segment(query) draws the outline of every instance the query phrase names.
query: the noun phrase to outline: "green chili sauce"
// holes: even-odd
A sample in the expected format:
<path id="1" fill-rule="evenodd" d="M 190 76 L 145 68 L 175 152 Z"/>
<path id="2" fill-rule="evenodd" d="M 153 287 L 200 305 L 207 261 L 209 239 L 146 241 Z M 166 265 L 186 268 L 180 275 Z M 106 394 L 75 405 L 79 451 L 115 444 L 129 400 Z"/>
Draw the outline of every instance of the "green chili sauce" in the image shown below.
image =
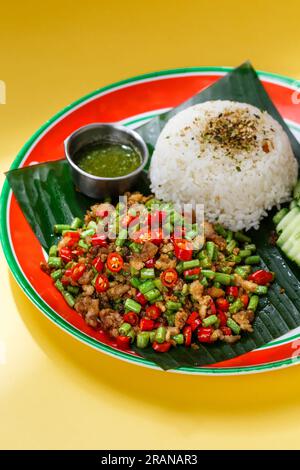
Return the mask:
<path id="1" fill-rule="evenodd" d="M 108 142 L 103 142 L 101 143 L 87 145 L 74 154 L 74 160 L 79 167 L 84 171 L 95 176 L 112 178 L 126 175 L 137 169 L 141 163 L 141 156 L 133 147 L 126 145 Z"/>

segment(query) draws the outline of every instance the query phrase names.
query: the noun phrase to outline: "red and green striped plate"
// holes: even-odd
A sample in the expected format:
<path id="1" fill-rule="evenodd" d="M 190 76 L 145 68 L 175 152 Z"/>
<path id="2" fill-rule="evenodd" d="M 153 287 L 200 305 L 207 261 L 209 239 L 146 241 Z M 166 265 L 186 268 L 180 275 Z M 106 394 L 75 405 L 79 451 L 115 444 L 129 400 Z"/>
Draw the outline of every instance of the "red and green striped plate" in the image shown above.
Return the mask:
<path id="1" fill-rule="evenodd" d="M 38 130 L 23 147 L 12 164 L 11 169 L 61 158 L 64 154 L 63 141 L 72 132 L 79 127 L 94 122 L 119 122 L 134 127 L 156 115 L 180 103 L 216 81 L 231 69 L 224 67 L 199 67 L 163 71 L 135 77 L 102 88 L 78 100 L 58 113 Z M 44 257 L 41 247 L 30 228 L 6 182 L 1 197 L 1 238 L 4 251 L 10 268 L 16 280 L 29 298 L 41 311 L 58 326 L 78 339 L 96 349 L 115 357 L 139 365 L 156 368 L 155 364 L 140 357 L 133 352 L 125 352 L 117 349 L 115 343 L 103 333 L 92 330 L 75 311 L 69 308 L 53 286 L 49 276 L 41 276 L 39 264 Z M 182 367 L 178 372 L 194 374 L 232 374 L 251 373 L 276 369 L 297 364 L 299 359 L 300 335 L 300 327 L 283 337 L 247 354 L 208 367 Z M 300 116 L 299 107 L 292 103 L 292 95 L 298 91 L 294 80 L 282 76 L 261 72 L 259 75 L 269 95 L 296 136 L 300 137 Z"/>

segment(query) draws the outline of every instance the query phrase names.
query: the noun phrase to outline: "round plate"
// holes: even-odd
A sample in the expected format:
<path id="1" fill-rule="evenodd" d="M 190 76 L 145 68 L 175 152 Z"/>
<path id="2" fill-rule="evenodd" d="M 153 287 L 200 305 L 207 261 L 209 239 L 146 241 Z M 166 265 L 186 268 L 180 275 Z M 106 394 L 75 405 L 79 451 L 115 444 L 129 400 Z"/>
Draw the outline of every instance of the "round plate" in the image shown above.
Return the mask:
<path id="1" fill-rule="evenodd" d="M 104 87 L 82 98 L 61 111 L 41 127 L 23 147 L 13 163 L 11 169 L 61 158 L 64 154 L 63 141 L 71 132 L 84 125 L 94 122 L 118 122 L 134 127 L 140 123 L 180 103 L 216 81 L 231 69 L 223 67 L 204 67 L 171 70 L 158 72 L 136 77 Z M 83 320 L 75 311 L 68 307 L 52 283 L 50 277 L 41 273 L 39 265 L 44 256 L 40 245 L 32 232 L 6 182 L 1 195 L 1 239 L 7 260 L 14 277 L 26 294 L 43 313 L 63 329 L 85 343 L 114 357 L 147 367 L 158 368 L 155 364 L 142 358 L 131 352 L 124 352 L 117 349 L 115 343 L 103 333 L 96 332 L 85 324 Z M 177 372 L 196 374 L 232 374 L 251 373 L 284 367 L 299 363 L 297 349 L 300 344 L 300 328 L 259 349 L 227 361 L 206 367 L 183 367 Z M 268 93 L 296 136 L 300 137 L 300 115 L 297 108 L 292 102 L 292 94 L 298 91 L 293 80 L 281 76 L 260 72 L 260 77 Z M 29 246 L 31 255 L 27 257 Z M 25 244 L 27 251 L 22 250 Z"/>

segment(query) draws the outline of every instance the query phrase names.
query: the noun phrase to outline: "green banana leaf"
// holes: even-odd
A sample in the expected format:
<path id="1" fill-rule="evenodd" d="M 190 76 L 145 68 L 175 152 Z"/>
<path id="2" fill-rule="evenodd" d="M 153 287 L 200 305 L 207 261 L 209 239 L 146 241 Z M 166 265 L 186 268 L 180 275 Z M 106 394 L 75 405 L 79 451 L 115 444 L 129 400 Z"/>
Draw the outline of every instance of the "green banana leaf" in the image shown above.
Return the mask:
<path id="1" fill-rule="evenodd" d="M 262 259 L 262 265 L 272 271 L 276 272 L 276 281 L 269 291 L 269 295 L 261 299 L 254 325 L 254 333 L 244 335 L 239 343 L 233 345 L 225 344 L 200 345 L 198 350 L 188 349 L 182 346 L 163 354 L 156 354 L 151 347 L 136 351 L 147 359 L 155 363 L 165 370 L 179 367 L 211 364 L 238 356 L 257 348 L 279 337 L 300 325 L 300 270 L 286 259 L 278 249 L 268 242 L 273 227 L 271 214 L 263 220 L 258 231 L 252 231 L 251 235 L 257 246 L 258 252 Z M 54 162 L 36 165 L 7 172 L 7 179 L 25 216 L 43 247 L 48 250 L 53 242 L 52 228 L 55 223 L 69 223 L 75 215 L 81 217 L 89 206 L 93 204 L 93 200 L 75 191 L 74 185 L 70 184 L 71 176 L 68 164 L 64 159 Z M 231 72 L 214 84 L 174 109 L 155 118 L 137 129 L 152 151 L 160 131 L 168 120 L 179 111 L 189 106 L 209 100 L 223 99 L 246 102 L 267 111 L 282 125 L 289 136 L 295 155 L 300 163 L 300 146 L 271 101 L 251 64 L 247 62 Z M 149 183 L 145 172 L 140 179 L 136 189 L 149 194 Z"/>

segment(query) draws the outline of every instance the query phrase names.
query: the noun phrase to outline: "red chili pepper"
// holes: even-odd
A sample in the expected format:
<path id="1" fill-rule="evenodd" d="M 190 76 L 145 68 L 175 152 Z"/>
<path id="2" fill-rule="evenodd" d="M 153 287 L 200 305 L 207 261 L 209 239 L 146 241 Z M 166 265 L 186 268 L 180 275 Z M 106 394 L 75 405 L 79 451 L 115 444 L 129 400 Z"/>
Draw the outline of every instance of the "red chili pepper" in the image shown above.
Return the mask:
<path id="1" fill-rule="evenodd" d="M 104 264 L 101 260 L 101 257 L 99 256 L 95 258 L 92 263 L 95 268 L 98 272 L 102 272 L 104 268 Z"/>
<path id="2" fill-rule="evenodd" d="M 64 262 L 67 263 L 71 261 L 72 261 L 73 257 L 72 256 L 72 252 L 70 248 L 66 247 L 59 249 L 59 255 Z"/>
<path id="3" fill-rule="evenodd" d="M 216 303 L 218 308 L 223 311 L 228 311 L 230 305 L 228 301 L 228 300 L 223 297 L 221 298 L 216 299 Z"/>
<path id="4" fill-rule="evenodd" d="M 117 346 L 120 348 L 124 349 L 128 349 L 130 345 L 131 338 L 127 336 L 118 336 L 117 339 Z"/>
<path id="5" fill-rule="evenodd" d="M 191 325 L 192 331 L 194 331 L 199 327 L 202 325 L 202 321 L 200 317 L 198 317 L 198 319 L 197 317 Z"/>
<path id="6" fill-rule="evenodd" d="M 179 260 L 184 261 L 188 261 L 192 259 L 193 246 L 191 242 L 187 240 L 183 239 L 174 239 L 173 241 L 174 247 L 174 251 L 175 255 Z"/>
<path id="7" fill-rule="evenodd" d="M 72 231 L 65 233 L 64 238 L 69 238 L 69 241 L 68 241 L 66 246 L 71 248 L 79 241 L 80 237 L 80 233 L 76 231 L 72 232 Z"/>
<path id="8" fill-rule="evenodd" d="M 186 233 L 186 229 L 183 227 L 179 226 L 175 226 L 174 229 L 173 236 L 172 234 L 171 238 L 174 243 L 174 238 L 175 240 L 177 239 L 182 240 L 184 237 Z"/>
<path id="9" fill-rule="evenodd" d="M 183 333 L 185 342 L 185 346 L 188 347 L 191 345 L 192 335 L 192 330 L 191 326 L 185 326 L 183 329 Z"/>
<path id="10" fill-rule="evenodd" d="M 109 254 L 107 260 L 107 266 L 110 271 L 114 272 L 118 272 L 122 270 L 124 263 L 122 256 L 118 253 L 117 252 L 113 252 Z"/>
<path id="11" fill-rule="evenodd" d="M 232 334 L 232 330 L 228 327 L 227 326 L 223 326 L 220 328 L 224 335 L 226 336 L 230 336 Z"/>
<path id="12" fill-rule="evenodd" d="M 139 243 L 144 243 L 148 241 L 151 241 L 151 235 L 147 228 L 142 228 L 139 230 L 134 232 L 131 236 L 134 242 Z"/>
<path id="13" fill-rule="evenodd" d="M 138 317 L 136 313 L 131 311 L 124 314 L 123 317 L 124 322 L 128 323 L 133 326 L 137 325 L 138 321 Z"/>
<path id="14" fill-rule="evenodd" d="M 189 316 L 187 319 L 186 323 L 189 325 L 192 325 L 195 320 L 199 317 L 199 313 L 197 311 L 193 311 Z"/>
<path id="15" fill-rule="evenodd" d="M 140 292 L 138 292 L 135 297 L 136 301 L 139 303 L 143 306 L 145 306 L 147 303 L 148 302 L 145 296 Z"/>
<path id="16" fill-rule="evenodd" d="M 213 332 L 213 328 L 211 327 L 200 327 L 197 332 L 197 334 L 199 342 L 209 343 L 213 342 L 211 340 L 211 336 Z"/>
<path id="17" fill-rule="evenodd" d="M 163 353 L 168 352 L 171 346 L 171 343 L 169 342 L 160 343 L 154 342 L 152 345 L 153 349 L 157 352 Z"/>
<path id="18" fill-rule="evenodd" d="M 183 271 L 184 278 L 185 277 L 191 276 L 195 275 L 198 275 L 200 273 L 201 269 L 202 268 L 197 267 L 195 268 L 190 269 Z"/>
<path id="19" fill-rule="evenodd" d="M 240 298 L 243 303 L 245 308 L 247 308 L 249 301 L 249 296 L 246 294 L 244 294 L 240 296 Z"/>
<path id="20" fill-rule="evenodd" d="M 91 237 L 91 244 L 94 246 L 107 247 L 107 245 L 106 236 L 103 234 L 98 235 L 96 234 Z"/>
<path id="21" fill-rule="evenodd" d="M 156 259 L 153 258 L 149 259 L 149 260 L 145 262 L 145 267 L 148 268 L 153 268 L 155 264 L 155 260 Z"/>
<path id="22" fill-rule="evenodd" d="M 83 255 L 84 254 L 84 250 L 80 248 L 76 248 L 75 250 L 72 250 L 72 256 L 74 257 L 78 257 Z"/>
<path id="23" fill-rule="evenodd" d="M 237 286 L 227 286 L 226 289 L 226 293 L 228 296 L 232 296 L 236 298 L 237 298 L 239 294 L 239 290 Z"/>
<path id="24" fill-rule="evenodd" d="M 226 326 L 227 324 L 227 318 L 228 320 L 227 316 L 224 311 L 220 310 L 218 310 L 218 315 L 217 315 L 220 322 L 220 326 Z"/>
<path id="25" fill-rule="evenodd" d="M 86 270 L 86 265 L 82 263 L 77 263 L 72 269 L 71 273 L 71 277 L 74 282 L 77 282 L 81 277 Z"/>
<path id="26" fill-rule="evenodd" d="M 161 273 L 160 278 L 164 286 L 170 288 L 175 286 L 178 280 L 178 274 L 176 270 L 172 268 L 168 268 L 170 269 L 167 269 Z"/>
<path id="27" fill-rule="evenodd" d="M 154 320 L 158 319 L 161 315 L 161 310 L 155 305 L 150 305 L 146 310 L 146 315 L 149 319 Z"/>
<path id="28" fill-rule="evenodd" d="M 273 281 L 273 273 L 263 270 L 259 270 L 255 272 L 248 276 L 248 280 L 253 282 L 259 285 L 266 285 Z"/>
<path id="29" fill-rule="evenodd" d="M 95 288 L 98 293 L 101 293 L 106 291 L 109 287 L 109 282 L 108 278 L 104 275 L 103 274 L 99 274 L 96 279 L 95 284 Z"/>
<path id="30" fill-rule="evenodd" d="M 213 299 L 210 300 L 210 304 L 211 314 L 214 315 L 215 315 L 217 311 L 216 308 L 215 304 L 213 300 Z"/>
<path id="31" fill-rule="evenodd" d="M 97 216 L 103 218 L 107 217 L 109 215 L 109 211 L 107 210 L 99 210 L 101 211 L 97 211 Z"/>
<path id="32" fill-rule="evenodd" d="M 161 228 L 159 228 L 151 230 L 150 235 L 150 239 L 152 243 L 156 245 L 160 245 L 162 242 L 164 238 L 164 234 Z"/>
<path id="33" fill-rule="evenodd" d="M 154 329 L 154 321 L 150 319 L 144 318 L 143 317 L 140 321 L 140 322 L 139 326 L 142 331 L 150 331 Z"/>
<path id="34" fill-rule="evenodd" d="M 153 228 L 153 227 L 157 227 L 163 223 L 167 216 L 167 213 L 164 211 L 155 211 L 155 212 L 148 214 L 148 225 Z"/>
<path id="35" fill-rule="evenodd" d="M 124 228 L 127 228 L 129 225 L 132 226 L 139 221 L 139 217 L 135 215 L 135 216 L 130 214 L 126 214 L 123 218 L 121 222 L 121 226 Z M 136 223 L 133 223 L 134 222 Z"/>

